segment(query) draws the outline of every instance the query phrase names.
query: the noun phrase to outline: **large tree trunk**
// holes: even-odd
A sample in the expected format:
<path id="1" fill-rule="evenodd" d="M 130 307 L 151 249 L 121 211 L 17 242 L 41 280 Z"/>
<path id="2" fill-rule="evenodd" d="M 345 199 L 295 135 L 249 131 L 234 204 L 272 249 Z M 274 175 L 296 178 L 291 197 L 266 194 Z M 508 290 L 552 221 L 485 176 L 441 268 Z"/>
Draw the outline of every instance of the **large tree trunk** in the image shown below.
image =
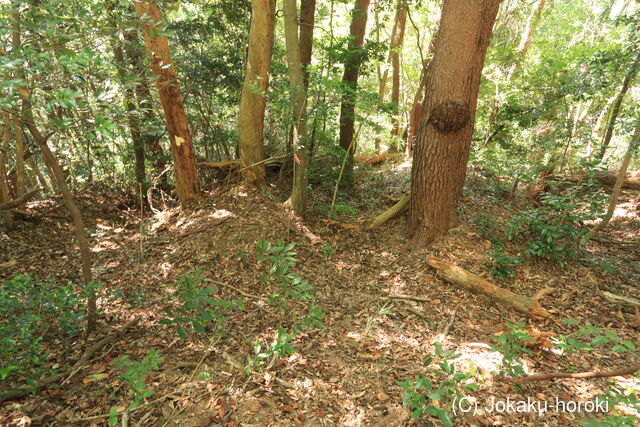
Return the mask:
<path id="1" fill-rule="evenodd" d="M 462 191 L 465 178 L 481 75 L 485 56 L 491 37 L 493 25 L 501 0 L 445 0 L 443 6 L 440 27 L 426 87 L 427 97 L 414 154 L 412 173 L 411 199 L 409 213 L 409 232 L 412 237 L 412 245 L 420 247 L 457 224 L 455 204 Z"/>
<path id="2" fill-rule="evenodd" d="M 292 192 L 288 202 L 294 212 L 303 218 L 306 213 L 306 191 L 307 183 L 305 172 L 308 160 L 307 133 L 306 96 L 305 85 L 300 52 L 300 46 L 298 36 L 298 25 L 296 0 L 284 0 L 285 37 L 287 54 L 288 71 L 291 89 L 291 96 L 293 107 L 294 119 L 292 145 L 294 156 L 294 168 Z"/>
<path id="3" fill-rule="evenodd" d="M 625 96 L 631 86 L 631 84 L 637 73 L 640 66 L 640 54 L 639 52 L 625 77 L 620 90 L 613 103 L 609 115 L 609 119 L 599 152 L 596 157 L 600 161 L 603 159 L 612 137 L 616 122 Z"/>
<path id="4" fill-rule="evenodd" d="M 587 236 L 592 237 L 607 226 L 613 216 L 622 187 L 626 177 L 627 170 L 632 158 L 638 147 L 640 136 L 640 124 L 637 125 L 624 157 L 617 176 L 611 196 L 608 208 L 603 220 L 590 230 Z"/>
<path id="5" fill-rule="evenodd" d="M 300 11 L 299 45 L 300 53 L 300 58 L 303 65 L 304 86 L 305 90 L 308 90 L 309 78 L 309 67 L 311 63 L 313 42 L 313 36 L 315 21 L 315 16 L 316 0 L 301 0 Z"/>
<path id="6" fill-rule="evenodd" d="M 356 0 L 352 15 L 347 57 L 344 64 L 344 72 L 342 81 L 343 85 L 343 92 L 341 104 L 339 141 L 340 145 L 345 151 L 347 157 L 343 177 L 345 183 L 351 184 L 353 180 L 353 156 L 356 148 L 353 145 L 355 130 L 355 107 L 357 84 L 361 64 L 362 56 L 359 49 L 363 46 L 366 28 L 370 0 Z"/>
<path id="7" fill-rule="evenodd" d="M 173 157 L 176 180 L 176 191 L 181 205 L 198 196 L 200 189 L 192 140 L 175 70 L 171 56 L 167 37 L 162 34 L 162 14 L 154 1 L 146 0 L 135 0 L 134 5 L 140 18 L 142 31 L 154 74 L 158 76 L 156 83 L 164 113 Z"/>
<path id="8" fill-rule="evenodd" d="M 268 87 L 268 74 L 271 62 L 274 35 L 275 15 L 275 0 L 252 0 L 252 10 L 246 73 L 241 94 L 238 123 L 239 133 L 239 144 L 240 158 L 245 168 L 243 172 L 248 182 L 257 185 L 263 185 L 266 181 L 266 176 L 264 164 L 259 162 L 264 161 L 264 122 L 266 102 L 266 94 Z"/>

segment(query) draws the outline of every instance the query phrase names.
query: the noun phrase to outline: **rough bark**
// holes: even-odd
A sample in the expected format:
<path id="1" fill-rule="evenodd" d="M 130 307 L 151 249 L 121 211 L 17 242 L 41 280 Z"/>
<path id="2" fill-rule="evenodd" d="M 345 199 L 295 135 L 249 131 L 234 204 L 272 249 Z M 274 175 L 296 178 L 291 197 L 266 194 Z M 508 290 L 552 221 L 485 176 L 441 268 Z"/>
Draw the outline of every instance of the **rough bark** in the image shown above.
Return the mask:
<path id="1" fill-rule="evenodd" d="M 456 201 L 461 194 L 465 178 L 481 75 L 485 56 L 491 37 L 493 25 L 501 0 L 444 0 L 439 32 L 426 86 L 427 97 L 415 147 L 412 174 L 411 200 L 409 212 L 409 233 L 413 238 L 411 244 L 415 247 L 422 246 L 456 225 L 457 219 L 455 208 Z"/>
<path id="2" fill-rule="evenodd" d="M 603 137 L 600 149 L 596 157 L 600 161 L 603 159 L 612 137 L 616 122 L 622 106 L 622 103 L 640 67 L 640 53 L 638 53 L 632 65 L 623 80 L 621 88 L 612 105 L 609 114 L 608 113 L 609 118 L 604 136 Z"/>
<path id="3" fill-rule="evenodd" d="M 238 123 L 240 159 L 245 167 L 244 176 L 248 182 L 257 185 L 263 185 L 266 181 L 266 174 L 264 164 L 259 162 L 264 161 L 264 123 L 266 100 L 266 94 L 268 87 L 268 74 L 271 62 L 274 35 L 275 15 L 275 0 L 252 0 L 252 10 L 246 72 L 241 94 Z"/>
<path id="4" fill-rule="evenodd" d="M 167 37 L 162 34 L 162 13 L 154 1 L 144 0 L 135 0 L 134 5 L 140 18 L 142 31 L 145 43 L 149 55 L 153 73 L 158 76 L 156 81 L 168 131 L 176 178 L 176 192 L 182 205 L 198 196 L 200 189 L 192 140 L 176 73 L 171 56 Z"/>
<path id="5" fill-rule="evenodd" d="M 535 299 L 520 295 L 499 287 L 487 281 L 482 278 L 459 267 L 454 264 L 431 257 L 427 257 L 427 264 L 431 267 L 435 269 L 438 275 L 447 281 L 463 287 L 473 293 L 486 296 L 499 303 L 507 306 L 534 319 L 543 319 L 551 317 L 549 313 L 543 308 L 539 304 Z"/>
<path id="6" fill-rule="evenodd" d="M 47 139 L 39 130 L 35 123 L 29 94 L 25 87 L 20 87 L 19 92 L 22 99 L 23 121 L 39 147 L 45 162 L 51 169 L 55 177 L 56 183 L 62 194 L 65 204 L 71 215 L 74 225 L 76 238 L 79 246 L 81 259 L 83 284 L 87 289 L 88 294 L 87 309 L 87 333 L 92 332 L 96 326 L 97 309 L 95 292 L 91 289 L 92 283 L 91 258 L 91 254 L 85 230 L 84 221 L 80 211 L 67 184 L 64 174 L 55 156 L 48 146 Z"/>
<path id="7" fill-rule="evenodd" d="M 637 125 L 624 157 L 617 176 L 613 189 L 607 211 L 601 222 L 598 224 L 588 232 L 587 237 L 592 237 L 607 226 L 613 216 L 624 181 L 625 183 L 627 170 L 632 158 L 638 147 L 640 136 L 640 125 Z"/>
<path id="8" fill-rule="evenodd" d="M 366 29 L 370 0 L 356 0 L 352 15 L 347 57 L 344 64 L 344 72 L 342 80 L 343 90 L 342 101 L 341 101 L 339 142 L 340 146 L 346 151 L 347 160 L 345 165 L 344 181 L 348 184 L 352 183 L 353 169 L 353 156 L 355 152 L 355 148 L 353 143 L 355 132 L 355 104 L 358 78 L 362 60 L 362 56 L 360 50 L 363 46 Z"/>
<path id="9" fill-rule="evenodd" d="M 292 145 L 294 156 L 293 188 L 288 203 L 296 214 L 304 218 L 306 214 L 306 189 L 307 185 L 306 170 L 308 159 L 307 134 L 306 94 L 298 33 L 298 25 L 296 0 L 284 0 L 285 41 L 286 45 L 288 71 L 291 89 L 291 98 L 293 106 L 294 120 L 292 139 Z"/>
<path id="10" fill-rule="evenodd" d="M 308 89 L 309 77 L 309 67 L 311 63 L 313 43 L 313 36 L 315 21 L 315 16 L 316 0 L 301 0 L 300 11 L 299 47 L 300 51 L 300 58 L 303 65 L 304 86 L 306 91 Z"/>

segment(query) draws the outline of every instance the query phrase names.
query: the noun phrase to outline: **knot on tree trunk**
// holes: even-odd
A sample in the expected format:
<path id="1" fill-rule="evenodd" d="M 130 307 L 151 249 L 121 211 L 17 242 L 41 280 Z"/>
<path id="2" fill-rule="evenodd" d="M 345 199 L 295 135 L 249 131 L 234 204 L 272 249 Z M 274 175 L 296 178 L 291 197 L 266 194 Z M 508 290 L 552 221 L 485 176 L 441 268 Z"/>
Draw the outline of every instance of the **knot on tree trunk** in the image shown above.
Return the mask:
<path id="1" fill-rule="evenodd" d="M 432 109 L 429 121 L 442 133 L 446 134 L 457 131 L 465 127 L 469 123 L 471 116 L 469 108 L 466 104 L 462 104 L 451 101 L 447 101 L 438 105 Z"/>

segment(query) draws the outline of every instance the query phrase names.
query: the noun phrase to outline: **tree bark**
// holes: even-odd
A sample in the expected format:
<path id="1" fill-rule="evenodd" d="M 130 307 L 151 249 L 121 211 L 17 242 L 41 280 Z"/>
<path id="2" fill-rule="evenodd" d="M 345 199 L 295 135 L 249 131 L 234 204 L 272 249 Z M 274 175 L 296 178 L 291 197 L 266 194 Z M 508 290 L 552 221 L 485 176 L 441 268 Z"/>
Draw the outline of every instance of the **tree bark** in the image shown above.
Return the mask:
<path id="1" fill-rule="evenodd" d="M 485 56 L 491 37 L 493 25 L 501 0 L 444 0 L 439 33 L 426 87 L 427 98 L 415 148 L 412 172 L 411 202 L 409 212 L 409 233 L 412 237 L 411 246 L 421 247 L 457 224 L 455 204 L 462 192 L 466 171 L 481 75 Z"/>
<path id="2" fill-rule="evenodd" d="M 259 162 L 264 161 L 264 122 L 266 102 L 266 93 L 268 89 L 269 70 L 271 62 L 273 44 L 275 20 L 275 0 L 252 0 L 252 10 L 246 72 L 241 94 L 238 123 L 240 158 L 244 167 L 244 176 L 249 183 L 256 185 L 264 185 L 266 181 L 266 174 L 264 164 Z"/>
<path id="3" fill-rule="evenodd" d="M 637 73 L 640 66 L 640 53 L 638 53 L 631 67 L 625 76 L 621 88 L 612 105 L 610 110 L 608 123 L 603 138 L 600 149 L 596 157 L 598 160 L 602 161 L 613 135 L 614 128 L 625 96 L 631 86 L 631 84 Z"/>
<path id="4" fill-rule="evenodd" d="M 411 196 L 409 192 L 409 194 L 405 196 L 393 206 L 373 219 L 367 228 L 376 228 L 388 221 L 401 215 L 408 210 Z"/>
<path id="5" fill-rule="evenodd" d="M 162 34 L 162 15 L 159 8 L 153 0 L 135 0 L 134 5 L 140 19 L 142 31 L 154 74 L 158 76 L 156 80 L 156 85 L 158 89 L 168 131 L 176 178 L 176 192 L 182 205 L 198 196 L 200 189 L 192 140 L 176 73 L 171 56 L 167 37 Z"/>
<path id="6" fill-rule="evenodd" d="M 614 188 L 619 175 L 620 170 L 611 170 L 609 171 L 598 171 L 593 175 L 593 179 L 597 182 L 606 187 Z M 622 189 L 635 190 L 640 190 L 640 171 L 626 171 L 621 186 Z M 578 183 L 583 182 L 587 179 L 586 175 L 571 176 L 569 175 L 550 175 L 545 177 L 545 179 L 562 180 Z"/>
<path id="7" fill-rule="evenodd" d="M 304 87 L 306 92 L 308 90 L 309 80 L 309 68 L 311 64 L 313 43 L 313 36 L 315 21 L 315 16 L 316 0 L 301 0 L 300 11 L 299 47 L 300 51 L 300 58 L 303 65 Z"/>
<path id="8" fill-rule="evenodd" d="M 19 197 L 25 194 L 25 171 L 24 154 L 25 150 L 24 139 L 22 131 L 22 124 L 19 117 L 15 117 L 13 121 L 16 155 L 16 196 Z M 21 46 L 20 33 L 20 18 L 19 5 L 16 1 L 12 1 L 11 4 L 14 11 L 12 14 L 12 51 L 16 57 Z M 21 66 L 18 65 L 15 77 L 20 79 L 24 77 L 24 73 Z"/>
<path id="9" fill-rule="evenodd" d="M 512 67 L 507 80 L 508 82 L 514 72 L 522 69 L 522 64 L 525 59 L 533 37 L 537 28 L 540 23 L 546 0 L 537 0 L 535 8 L 529 20 L 521 37 L 520 43 L 516 52 L 516 60 Z"/>
<path id="10" fill-rule="evenodd" d="M 284 0 L 285 39 L 287 55 L 288 71 L 291 89 L 291 98 L 293 106 L 294 119 L 292 145 L 294 156 L 293 188 L 288 203 L 296 214 L 304 218 L 306 214 L 306 193 L 307 181 L 305 172 L 308 160 L 307 133 L 306 95 L 299 40 L 298 35 L 298 25 L 296 0 Z"/>
<path id="11" fill-rule="evenodd" d="M 348 51 L 344 66 L 344 72 L 342 80 L 343 86 L 343 92 L 341 104 L 339 141 L 340 147 L 344 149 L 346 153 L 347 159 L 343 176 L 344 182 L 348 185 L 352 184 L 353 178 L 353 158 L 355 151 L 353 144 L 355 131 L 355 106 L 357 87 L 357 83 L 362 59 L 362 55 L 360 51 L 364 43 L 369 5 L 371 0 L 356 0 L 354 8 L 352 12 L 352 18 L 350 26 L 350 35 L 348 45 Z"/>
<path id="12" fill-rule="evenodd" d="M 431 267 L 435 269 L 438 275 L 447 281 L 461 286 L 475 294 L 479 294 L 484 295 L 499 303 L 507 306 L 534 319 L 543 319 L 551 317 L 549 313 L 543 308 L 539 304 L 535 299 L 520 295 L 494 285 L 480 277 L 446 261 L 439 260 L 431 256 L 427 258 L 427 264 Z"/>
<path id="13" fill-rule="evenodd" d="M 640 138 L 640 124 L 637 125 L 624 157 L 617 176 L 613 189 L 607 211 L 601 222 L 589 231 L 587 235 L 588 239 L 592 237 L 607 226 L 613 216 L 623 184 L 625 180 L 628 167 L 634 154 L 637 149 Z"/>

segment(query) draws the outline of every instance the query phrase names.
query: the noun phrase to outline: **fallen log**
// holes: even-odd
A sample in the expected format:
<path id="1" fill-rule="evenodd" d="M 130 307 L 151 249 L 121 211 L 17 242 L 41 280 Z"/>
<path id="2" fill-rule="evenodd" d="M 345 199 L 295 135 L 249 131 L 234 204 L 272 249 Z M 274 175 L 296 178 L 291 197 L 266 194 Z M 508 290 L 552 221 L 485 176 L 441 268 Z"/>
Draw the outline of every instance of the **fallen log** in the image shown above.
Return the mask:
<path id="1" fill-rule="evenodd" d="M 373 219 L 367 228 L 374 228 L 378 227 L 388 221 L 401 215 L 408 210 L 409 206 L 410 198 L 410 193 L 405 196 L 393 206 Z"/>
<path id="2" fill-rule="evenodd" d="M 618 170 L 610 170 L 608 171 L 599 171 L 594 174 L 594 180 L 604 186 L 613 188 L 615 184 L 618 173 Z M 622 189 L 635 190 L 640 190 L 640 171 L 627 171 L 622 185 Z M 580 183 L 586 181 L 587 177 L 585 174 L 572 176 L 568 175 L 551 175 L 547 178 L 555 180 L 565 180 L 574 183 Z"/>
<path id="3" fill-rule="evenodd" d="M 514 378 L 503 378 L 502 381 L 510 383 L 518 383 L 548 380 L 560 378 L 568 378 L 572 379 L 579 378 L 598 378 L 613 377 L 631 375 L 640 370 L 640 362 L 627 367 L 609 371 L 596 371 L 572 373 L 561 372 L 532 375 Z"/>
<path id="4" fill-rule="evenodd" d="M 0 204 L 0 211 L 11 210 L 21 206 L 29 201 L 36 195 L 40 188 L 37 187 L 30 190 L 21 196 L 17 198 L 4 203 Z"/>
<path id="5" fill-rule="evenodd" d="M 365 163 L 373 165 L 376 165 L 384 162 L 388 160 L 389 160 L 389 156 L 385 154 L 379 154 L 377 155 L 359 155 L 354 157 L 354 161 L 357 163 Z"/>
<path id="6" fill-rule="evenodd" d="M 488 297 L 495 301 L 507 306 L 534 319 L 539 319 L 551 318 L 551 315 L 533 298 L 517 294 L 493 284 L 480 277 L 461 268 L 452 263 L 440 260 L 431 256 L 427 258 L 427 264 L 436 270 L 438 276 L 449 282 L 460 286 L 476 294 L 480 294 Z"/>
<path id="7" fill-rule="evenodd" d="M 640 300 L 639 300 L 629 297 L 618 295 L 606 291 L 602 291 L 603 295 L 608 299 L 612 301 L 624 304 L 633 307 L 640 308 Z"/>
<path id="8" fill-rule="evenodd" d="M 226 160 L 218 162 L 204 162 L 199 164 L 201 168 L 212 169 L 227 169 L 240 168 L 241 164 L 240 159 L 232 159 L 230 160 Z"/>

